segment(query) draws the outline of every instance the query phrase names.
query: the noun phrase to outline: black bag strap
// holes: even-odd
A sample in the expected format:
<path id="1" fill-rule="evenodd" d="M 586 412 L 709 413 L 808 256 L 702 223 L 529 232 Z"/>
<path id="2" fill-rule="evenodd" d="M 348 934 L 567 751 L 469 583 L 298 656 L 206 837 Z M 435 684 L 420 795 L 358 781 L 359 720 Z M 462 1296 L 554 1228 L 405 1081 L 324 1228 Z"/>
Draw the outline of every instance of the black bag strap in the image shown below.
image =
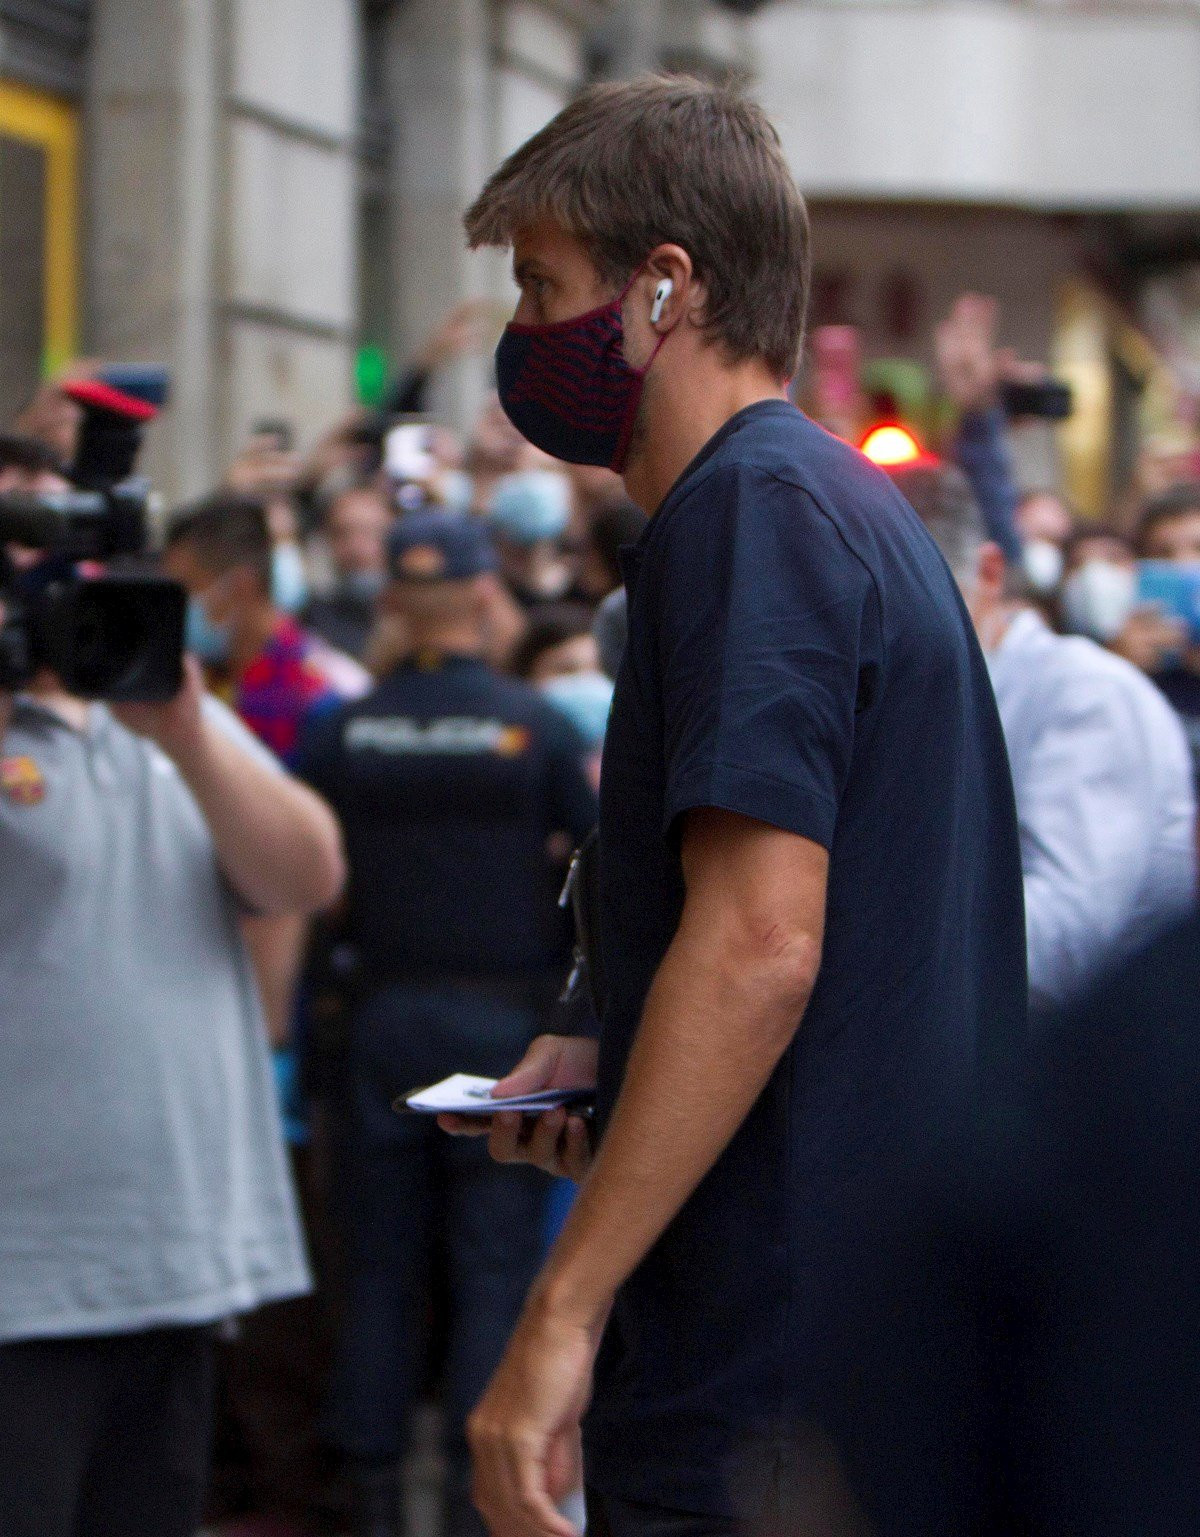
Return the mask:
<path id="1" fill-rule="evenodd" d="M 563 995 L 564 1002 L 574 998 L 585 979 L 597 1020 L 602 1020 L 607 993 L 604 971 L 600 929 L 600 843 L 598 827 L 592 831 L 573 854 L 559 904 L 571 907 L 575 931 L 574 967 Z"/>

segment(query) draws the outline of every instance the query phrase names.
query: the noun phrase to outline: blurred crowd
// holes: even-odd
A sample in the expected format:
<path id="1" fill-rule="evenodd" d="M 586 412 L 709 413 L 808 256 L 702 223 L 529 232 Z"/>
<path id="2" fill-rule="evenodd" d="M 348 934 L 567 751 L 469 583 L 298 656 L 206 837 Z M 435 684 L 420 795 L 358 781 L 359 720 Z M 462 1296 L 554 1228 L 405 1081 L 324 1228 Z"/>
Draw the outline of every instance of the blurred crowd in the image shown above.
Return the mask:
<path id="1" fill-rule="evenodd" d="M 620 478 L 608 470 L 563 465 L 524 442 L 492 398 L 467 440 L 423 414 L 435 364 L 478 344 L 486 310 L 468 304 L 453 312 L 422 351 L 423 364 L 400 379 L 380 412 L 358 411 L 336 426 L 307 454 L 294 448 L 287 424 L 263 421 L 230 469 L 223 491 L 261 505 L 271 546 L 269 601 L 310 638 L 360 662 L 377 678 L 407 652 L 405 629 L 380 598 L 387 581 L 387 537 L 396 520 L 412 512 L 431 509 L 477 516 L 487 528 L 499 565 L 486 619 L 488 660 L 499 668 L 550 690 L 596 746 L 601 738 L 602 663 L 589 634 L 598 606 L 621 585 L 620 547 L 635 541 L 646 519 L 625 495 Z M 218 598 L 201 604 L 206 616 L 223 621 Z M 225 666 L 229 659 L 209 656 L 210 663 Z"/>
<path id="2" fill-rule="evenodd" d="M 623 643 L 621 549 L 636 543 L 647 520 L 612 472 L 554 462 L 519 437 L 493 397 L 466 439 L 427 413 L 436 372 L 484 341 L 485 308 L 467 304 L 446 317 L 378 410 L 358 410 L 302 451 L 286 422 L 261 421 L 215 491 L 165 518 L 160 562 L 188 590 L 187 641 L 211 691 L 287 769 L 312 785 L 338 812 L 350 870 L 345 898 L 315 918 L 242 909 L 238 921 L 255 970 L 317 1289 L 264 1307 L 229 1330 L 220 1350 L 218 1435 L 208 1521 L 231 1534 L 402 1531 L 402 1465 L 414 1405 L 430 1397 L 443 1403 L 447 1531 L 457 1537 L 479 1530 L 467 1499 L 462 1419 L 489 1372 L 570 1190 L 552 1190 L 530 1169 L 487 1172 L 482 1149 L 443 1150 L 389 1108 L 397 1094 L 455 1070 L 499 1074 L 542 1029 L 594 1029 L 586 1000 L 557 1000 L 571 963 L 571 939 L 556 900 L 571 850 L 594 822 L 606 720 Z M 1057 487 L 1019 484 L 1003 385 L 1046 381 L 1046 371 L 1003 350 L 995 304 L 966 294 L 938 329 L 935 350 L 949 425 L 937 446 L 893 436 L 880 457 L 943 550 L 988 658 L 1012 764 L 1025 876 L 1031 992 L 1037 1010 L 1067 1004 L 1114 958 L 1135 951 L 1195 897 L 1195 794 L 1200 775 L 1200 464 L 1099 522 L 1079 517 Z M 63 486 L 75 424 L 71 403 L 48 387 L 0 441 L 0 491 Z M 879 425 L 906 427 L 895 401 L 872 398 L 838 365 L 839 337 L 818 332 L 797 402 L 831 430 L 860 444 Z"/>

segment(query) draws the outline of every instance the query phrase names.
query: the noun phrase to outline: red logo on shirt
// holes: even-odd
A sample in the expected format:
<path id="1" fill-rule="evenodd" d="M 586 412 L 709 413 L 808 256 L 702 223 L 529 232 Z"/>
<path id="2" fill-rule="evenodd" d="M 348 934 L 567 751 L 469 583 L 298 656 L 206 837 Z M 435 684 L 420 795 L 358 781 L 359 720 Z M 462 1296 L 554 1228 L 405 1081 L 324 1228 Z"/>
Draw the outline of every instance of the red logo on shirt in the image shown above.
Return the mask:
<path id="1" fill-rule="evenodd" d="M 44 776 L 33 758 L 26 756 L 0 757 L 0 789 L 10 800 L 19 805 L 30 806 L 40 803 L 46 796 L 46 785 Z"/>
<path id="2" fill-rule="evenodd" d="M 497 739 L 495 750 L 501 757 L 518 757 L 528 751 L 532 740 L 531 733 L 527 728 L 519 726 L 509 726 L 502 731 Z"/>

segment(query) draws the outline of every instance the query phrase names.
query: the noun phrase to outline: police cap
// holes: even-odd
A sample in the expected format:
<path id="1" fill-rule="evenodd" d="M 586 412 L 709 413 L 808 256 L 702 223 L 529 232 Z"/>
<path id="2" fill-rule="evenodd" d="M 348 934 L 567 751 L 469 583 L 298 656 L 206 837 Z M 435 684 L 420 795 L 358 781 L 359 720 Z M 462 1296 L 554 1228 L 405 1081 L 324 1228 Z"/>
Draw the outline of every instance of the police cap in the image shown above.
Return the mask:
<path id="1" fill-rule="evenodd" d="M 496 569 L 496 557 L 488 532 L 478 518 L 465 514 L 435 510 L 421 510 L 404 515 L 393 527 L 388 538 L 388 565 L 392 580 L 410 582 L 464 581 Z"/>

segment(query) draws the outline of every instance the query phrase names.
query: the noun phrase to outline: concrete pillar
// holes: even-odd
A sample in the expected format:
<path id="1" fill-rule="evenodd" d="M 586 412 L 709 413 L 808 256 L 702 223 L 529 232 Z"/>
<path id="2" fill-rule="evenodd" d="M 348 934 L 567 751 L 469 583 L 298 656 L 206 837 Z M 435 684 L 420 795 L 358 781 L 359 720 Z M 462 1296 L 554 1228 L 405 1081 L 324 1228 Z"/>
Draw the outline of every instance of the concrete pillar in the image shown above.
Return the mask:
<path id="1" fill-rule="evenodd" d="M 169 416 L 151 430 L 142 463 L 169 498 L 198 491 L 210 481 L 218 457 L 216 240 L 220 190 L 220 0 L 99 0 L 94 12 L 85 119 L 85 351 L 112 358 L 164 361 L 173 373 L 173 402 Z"/>
<path id="2" fill-rule="evenodd" d="M 87 106 L 88 228 L 87 241 L 87 348 L 108 357 L 164 360 L 172 369 L 174 392 L 170 414 L 150 432 L 146 465 L 168 498 L 197 494 L 214 483 L 257 416 L 290 418 L 301 441 L 309 440 L 350 404 L 357 309 L 356 154 L 358 41 L 356 0 L 96 0 Z"/>
<path id="3" fill-rule="evenodd" d="M 359 41 L 357 0 L 227 0 L 230 14 L 226 114 L 227 171 L 220 327 L 221 367 L 225 374 L 223 438 L 228 447 L 242 441 L 256 417 L 280 416 L 294 423 L 300 443 L 308 442 L 351 405 L 358 318 L 358 162 L 357 158 Z"/>
<path id="4" fill-rule="evenodd" d="M 497 334 L 504 314 L 516 304 L 507 255 L 467 252 L 461 222 L 463 212 L 502 159 L 549 120 L 568 101 L 582 74 L 582 27 L 563 10 L 531 0 L 509 0 L 490 6 L 483 0 L 406 0 L 394 9 L 388 29 L 386 94 L 393 129 L 388 196 L 393 297 L 393 356 L 402 361 L 446 310 L 464 297 L 482 295 L 495 300 Z M 490 357 L 464 359 L 437 382 L 432 408 L 463 431 L 469 431 L 491 380 Z"/>
<path id="5" fill-rule="evenodd" d="M 749 79 L 754 75 L 754 59 L 747 19 L 703 0 L 665 0 L 662 21 L 660 61 L 664 67 L 715 80 L 732 78 Z"/>
<path id="6" fill-rule="evenodd" d="M 484 0 L 407 0 L 392 13 L 387 31 L 386 94 L 393 124 L 388 187 L 389 241 L 393 289 L 391 353 L 398 366 L 409 357 L 441 315 L 463 298 L 488 292 L 487 262 L 467 252 L 460 219 L 490 170 L 493 99 L 488 8 Z M 486 388 L 486 360 L 465 359 L 438 381 L 436 411 L 466 431 Z"/>
<path id="7" fill-rule="evenodd" d="M 658 68 L 663 41 L 663 0 L 619 0 L 612 8 L 610 25 L 611 51 L 607 57 L 605 73 L 610 79 L 625 80 Z"/>

